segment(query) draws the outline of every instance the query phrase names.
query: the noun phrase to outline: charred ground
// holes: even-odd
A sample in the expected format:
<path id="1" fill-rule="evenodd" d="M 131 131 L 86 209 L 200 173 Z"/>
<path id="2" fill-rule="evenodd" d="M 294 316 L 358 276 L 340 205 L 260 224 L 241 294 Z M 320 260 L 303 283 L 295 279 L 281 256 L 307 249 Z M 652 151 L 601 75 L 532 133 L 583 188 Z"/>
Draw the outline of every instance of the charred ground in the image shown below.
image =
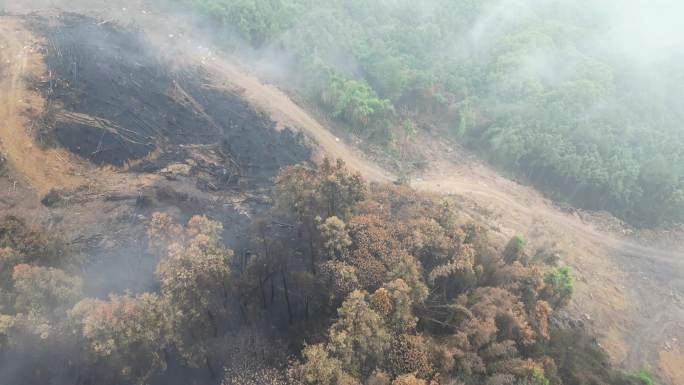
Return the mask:
<path id="1" fill-rule="evenodd" d="M 239 91 L 212 77 L 211 73 L 196 66 L 179 64 L 167 56 L 139 29 L 77 14 L 49 12 L 11 18 L 17 27 L 9 27 L 17 36 L 1 36 L 9 41 L 17 40 L 16 50 L 5 49 L 2 62 L 29 54 L 28 61 L 44 63 L 44 71 L 10 66 L 0 74 L 8 78 L 16 72 L 17 83 L 13 83 L 8 97 L 28 105 L 19 116 L 27 118 L 24 127 L 36 137 L 25 136 L 15 150 L 0 155 L 0 174 L 8 174 L 0 182 L 0 188 L 9 193 L 0 199 L 2 216 L 15 215 L 65 236 L 65 241 L 75 252 L 84 256 L 84 292 L 98 297 L 127 289 L 136 292 L 150 288 L 157 259 L 146 251 L 145 225 L 154 211 L 169 212 L 181 222 L 195 215 L 208 215 L 226 225 L 222 238 L 239 256 L 247 252 L 250 218 L 259 215 L 270 206 L 265 196 L 280 167 L 309 161 L 311 148 L 302 135 L 288 129 L 278 129 L 269 117 L 256 111 L 242 97 Z M 36 181 L 15 166 L 17 159 L 22 159 L 51 177 L 44 184 Z M 41 158 L 31 158 L 23 152 L 29 147 L 46 155 Z M 34 139 L 43 145 L 34 147 Z M 68 177 L 70 183 L 58 183 Z"/>
<path id="2" fill-rule="evenodd" d="M 37 84 L 48 104 L 42 119 L 47 123 L 46 137 L 67 148 L 72 152 L 97 164 L 120 166 L 131 164 L 134 171 L 155 172 L 171 163 L 193 158 L 191 149 L 200 147 L 214 153 L 218 161 L 213 165 L 221 183 L 232 183 L 244 179 L 259 183 L 267 182 L 282 166 L 306 161 L 311 153 L 304 144 L 301 136 L 288 129 L 276 131 L 274 122 L 254 110 L 235 92 L 216 83 L 208 73 L 196 67 L 175 65 L 156 50 L 142 32 L 77 14 L 61 14 L 57 19 L 34 16 L 29 21 L 35 33 L 45 38 L 45 57 L 49 78 Z"/>

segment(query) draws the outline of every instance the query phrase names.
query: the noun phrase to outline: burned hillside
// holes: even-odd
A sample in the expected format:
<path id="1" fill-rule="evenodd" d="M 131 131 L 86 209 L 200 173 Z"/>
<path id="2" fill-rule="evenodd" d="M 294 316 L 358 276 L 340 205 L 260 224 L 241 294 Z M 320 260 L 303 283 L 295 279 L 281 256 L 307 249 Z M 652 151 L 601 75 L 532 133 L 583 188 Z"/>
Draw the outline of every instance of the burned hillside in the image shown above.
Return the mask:
<path id="1" fill-rule="evenodd" d="M 221 177 L 219 182 L 266 182 L 283 166 L 305 161 L 311 156 L 301 136 L 290 130 L 277 131 L 273 121 L 253 109 L 235 92 L 211 79 L 210 74 L 198 67 L 173 64 L 159 52 L 140 31 L 74 14 L 61 14 L 56 19 L 33 16 L 29 21 L 36 34 L 45 37 L 45 57 L 48 79 L 37 83 L 48 105 L 42 117 L 47 127 L 44 137 L 99 165 L 129 166 L 132 171 L 155 172 L 173 162 L 184 162 L 190 157 Z M 192 153 L 199 148 L 212 155 L 213 162 L 197 159 Z"/>
<path id="2" fill-rule="evenodd" d="M 302 135 L 287 129 L 281 129 L 267 116 L 255 110 L 227 80 L 199 66 L 181 65 L 170 58 L 139 29 L 72 13 L 44 12 L 21 16 L 6 16 L 0 35 L 0 60 L 7 68 L 0 69 L 0 81 L 10 114 L 1 115 L 3 123 L 10 117 L 15 128 L 3 128 L 0 137 L 0 175 L 1 188 L 8 194 L 0 198 L 0 219 L 7 215 L 15 215 L 52 232 L 63 234 L 66 242 L 82 260 L 83 293 L 97 298 L 128 290 L 136 293 L 154 287 L 154 272 L 158 259 L 147 251 L 145 228 L 153 212 L 164 211 L 183 223 L 194 215 L 210 215 L 212 219 L 226 224 L 221 238 L 241 257 L 248 251 L 251 219 L 271 207 L 266 192 L 271 188 L 271 180 L 282 167 L 308 161 L 311 150 Z M 33 65 L 27 68 L 18 57 Z"/>
<path id="3" fill-rule="evenodd" d="M 595 315 L 599 305 L 610 309 L 600 312 L 624 320 L 611 301 L 621 278 L 594 273 L 594 266 L 615 276 L 587 246 L 602 235 L 550 210 L 536 198 L 479 171 L 463 172 L 434 149 L 424 178 L 405 179 L 422 193 L 402 183 L 380 184 L 394 177 L 324 127 L 271 84 L 236 69 L 219 53 L 214 64 L 186 65 L 201 62 L 194 50 L 203 39 L 174 24 L 135 19 L 144 31 L 113 21 L 116 15 L 98 12 L 94 18 L 52 12 L 29 16 L 0 16 L 0 70 L 0 150 L 7 159 L 6 174 L 0 181 L 0 245 L 0 384 L 392 385 L 549 385 L 578 384 L 643 385 L 638 377 L 613 371 L 607 356 L 589 334 L 606 322 Z M 301 136 L 279 128 L 291 126 L 308 135 L 319 145 L 313 150 L 339 159 L 307 162 L 309 151 Z M 552 243 L 543 238 L 560 228 L 575 235 L 549 237 Z M 644 333 L 634 344 L 646 347 L 650 334 Z M 61 250 L 58 260 L 42 250 Z M 579 243 L 577 233 L 591 239 Z M 154 30 L 158 23 L 171 27 Z"/>

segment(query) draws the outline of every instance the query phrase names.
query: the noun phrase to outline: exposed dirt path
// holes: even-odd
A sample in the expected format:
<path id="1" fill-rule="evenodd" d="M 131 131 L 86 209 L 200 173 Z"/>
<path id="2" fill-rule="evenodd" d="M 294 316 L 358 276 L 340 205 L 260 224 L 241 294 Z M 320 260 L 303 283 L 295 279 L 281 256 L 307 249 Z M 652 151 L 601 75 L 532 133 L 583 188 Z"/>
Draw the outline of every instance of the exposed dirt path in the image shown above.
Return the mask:
<path id="1" fill-rule="evenodd" d="M 41 114 L 45 107 L 45 101 L 39 91 L 29 87 L 30 79 L 46 79 L 48 70 L 43 60 L 43 42 L 31 33 L 24 25 L 20 18 L 8 16 L 0 16 L 0 149 L 8 161 L 15 177 L 28 186 L 35 198 L 39 199 L 52 188 L 70 190 L 86 187 L 91 193 L 136 188 L 154 183 L 159 176 L 127 173 L 108 167 L 97 167 L 62 148 L 43 146 L 36 143 L 34 127 L 41 123 L 31 120 Z M 81 120 L 91 118 L 86 116 L 80 116 Z M 60 118 L 69 117 L 68 113 Z"/>
<path id="2" fill-rule="evenodd" d="M 44 77 L 45 67 L 38 52 L 39 47 L 37 39 L 26 31 L 17 19 L 2 17 L 0 21 L 0 88 L 0 145 L 4 154 L 18 174 L 24 176 L 29 185 L 39 194 L 43 194 L 53 187 L 70 188 L 77 186 L 83 181 L 73 175 L 76 171 L 72 165 L 81 163 L 71 157 L 68 152 L 56 149 L 44 150 L 34 143 L 32 135 L 29 114 L 43 109 L 44 102 L 38 93 L 30 90 L 26 87 L 25 78 L 27 74 Z"/>

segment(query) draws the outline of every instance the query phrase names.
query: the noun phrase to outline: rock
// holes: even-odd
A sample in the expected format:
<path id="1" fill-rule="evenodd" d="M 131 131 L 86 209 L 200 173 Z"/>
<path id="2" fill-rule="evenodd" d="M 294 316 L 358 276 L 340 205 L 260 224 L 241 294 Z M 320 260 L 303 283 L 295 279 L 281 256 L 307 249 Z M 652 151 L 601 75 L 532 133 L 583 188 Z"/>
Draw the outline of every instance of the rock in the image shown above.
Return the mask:
<path id="1" fill-rule="evenodd" d="M 62 192 L 60 190 L 52 188 L 46 195 L 45 195 L 41 201 L 41 205 L 42 204 L 47 207 L 54 207 L 64 200 L 64 196 Z"/>
<path id="2" fill-rule="evenodd" d="M 171 164 L 164 168 L 160 170 L 160 174 L 167 176 L 177 177 L 178 176 L 188 176 L 192 168 L 189 164 L 177 163 L 175 164 Z"/>

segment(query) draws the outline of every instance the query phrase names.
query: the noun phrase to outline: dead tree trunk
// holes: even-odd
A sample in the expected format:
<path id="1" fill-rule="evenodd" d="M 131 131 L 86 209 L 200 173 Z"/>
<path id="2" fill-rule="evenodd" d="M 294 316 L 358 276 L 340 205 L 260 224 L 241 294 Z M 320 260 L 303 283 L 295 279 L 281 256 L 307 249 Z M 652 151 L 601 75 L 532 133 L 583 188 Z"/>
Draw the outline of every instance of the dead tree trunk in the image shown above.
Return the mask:
<path id="1" fill-rule="evenodd" d="M 286 302 L 288 314 L 288 322 L 289 324 L 293 324 L 293 316 L 289 295 L 285 273 L 281 271 L 282 282 L 283 284 L 284 294 Z"/>

